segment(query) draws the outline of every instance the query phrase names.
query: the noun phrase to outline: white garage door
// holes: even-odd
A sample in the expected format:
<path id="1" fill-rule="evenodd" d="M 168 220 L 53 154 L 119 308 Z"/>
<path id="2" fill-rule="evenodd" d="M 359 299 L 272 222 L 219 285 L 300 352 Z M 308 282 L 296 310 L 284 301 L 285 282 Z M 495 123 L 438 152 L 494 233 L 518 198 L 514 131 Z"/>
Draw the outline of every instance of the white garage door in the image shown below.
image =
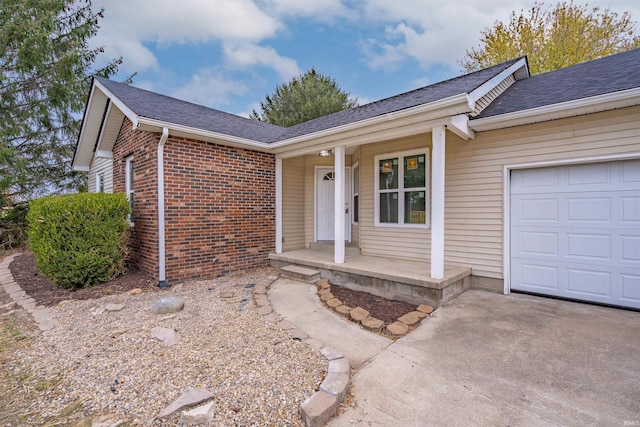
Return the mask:
<path id="1" fill-rule="evenodd" d="M 635 308 L 640 308 L 640 160 L 625 161 L 518 170 L 511 171 L 510 221 L 511 289 L 567 298 Z"/>

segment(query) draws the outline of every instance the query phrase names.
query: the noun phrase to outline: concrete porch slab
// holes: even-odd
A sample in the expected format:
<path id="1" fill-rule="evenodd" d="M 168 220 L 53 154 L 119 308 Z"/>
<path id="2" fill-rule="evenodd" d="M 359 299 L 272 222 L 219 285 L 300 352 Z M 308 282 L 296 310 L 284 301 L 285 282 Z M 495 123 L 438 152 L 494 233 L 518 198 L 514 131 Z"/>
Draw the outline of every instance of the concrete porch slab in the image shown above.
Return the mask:
<path id="1" fill-rule="evenodd" d="M 345 262 L 340 264 L 333 262 L 333 253 L 325 246 L 289 251 L 279 254 L 268 254 L 272 266 L 280 268 L 291 264 L 319 269 L 322 277 L 353 290 L 363 291 L 388 298 L 406 301 L 417 305 L 423 302 L 436 307 L 469 289 L 471 268 L 445 267 L 444 279 L 434 279 L 429 276 L 431 266 L 427 263 L 363 255 L 353 252 L 345 255 Z"/>

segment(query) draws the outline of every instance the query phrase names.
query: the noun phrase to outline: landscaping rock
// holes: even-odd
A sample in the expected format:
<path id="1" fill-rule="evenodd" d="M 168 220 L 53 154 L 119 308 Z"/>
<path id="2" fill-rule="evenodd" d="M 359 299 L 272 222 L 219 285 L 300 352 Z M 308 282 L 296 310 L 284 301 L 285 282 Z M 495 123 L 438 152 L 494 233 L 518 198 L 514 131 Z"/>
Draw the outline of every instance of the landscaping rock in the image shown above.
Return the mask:
<path id="1" fill-rule="evenodd" d="M 419 311 L 413 311 L 409 313 L 412 314 L 416 316 L 420 319 L 426 318 L 428 315 L 426 313 Z"/>
<path id="2" fill-rule="evenodd" d="M 271 307 L 268 305 L 266 305 L 261 307 L 257 309 L 258 314 L 263 315 L 267 315 L 271 313 L 272 311 Z"/>
<path id="3" fill-rule="evenodd" d="M 329 280 L 323 279 L 318 282 L 319 289 L 330 289 L 330 285 L 328 281 Z"/>
<path id="4" fill-rule="evenodd" d="M 163 297 L 154 304 L 152 311 L 155 314 L 163 314 L 174 313 L 182 310 L 184 306 L 184 302 L 181 298 L 173 297 Z"/>
<path id="5" fill-rule="evenodd" d="M 400 336 L 400 335 L 404 335 L 408 332 L 409 328 L 406 324 L 405 324 L 401 322 L 397 321 L 388 326 L 387 325 L 386 330 L 393 335 Z"/>
<path id="6" fill-rule="evenodd" d="M 367 317 L 361 321 L 362 326 L 367 329 L 373 331 L 380 331 L 385 323 L 381 320 L 376 318 L 371 317 Z"/>
<path id="7" fill-rule="evenodd" d="M 211 423 L 214 419 L 216 408 L 216 403 L 213 401 L 200 406 L 188 411 L 184 411 L 181 416 L 179 423 L 182 424 L 207 424 Z"/>
<path id="8" fill-rule="evenodd" d="M 327 293 L 329 293 L 331 292 L 330 288 L 321 288 L 318 292 L 319 295 L 321 296 Z"/>
<path id="9" fill-rule="evenodd" d="M 131 295 L 137 295 L 142 293 L 143 292 L 142 289 L 138 288 L 135 288 L 129 291 L 130 296 Z"/>
<path id="10" fill-rule="evenodd" d="M 115 312 L 123 310 L 125 308 L 125 304 L 119 304 L 112 303 L 104 305 L 105 310 L 111 312 Z"/>
<path id="11" fill-rule="evenodd" d="M 181 339 L 180 335 L 172 329 L 160 327 L 155 327 L 151 332 L 151 337 L 159 340 L 164 342 L 166 346 L 172 346 L 180 343 Z"/>
<path id="12" fill-rule="evenodd" d="M 431 314 L 434 310 L 434 308 L 432 306 L 423 304 L 421 304 L 417 307 L 417 311 L 420 311 L 426 314 Z"/>
<path id="13" fill-rule="evenodd" d="M 306 426 L 309 427 L 321 427 L 325 425 L 332 416 L 336 414 L 339 403 L 337 396 L 325 392 L 319 391 L 315 393 L 300 405 L 300 413 Z"/>
<path id="14" fill-rule="evenodd" d="M 352 309 L 349 314 L 351 318 L 355 321 L 359 322 L 365 319 L 369 316 L 369 312 L 366 310 L 360 307 L 355 307 L 357 308 Z"/>
<path id="15" fill-rule="evenodd" d="M 410 326 L 414 325 L 420 321 L 420 318 L 412 312 L 410 312 L 398 318 L 398 321 Z"/>
<path id="16" fill-rule="evenodd" d="M 188 407 L 196 405 L 209 399 L 213 398 L 213 393 L 212 393 L 205 389 L 192 387 L 187 387 L 180 397 L 175 400 L 158 414 L 157 418 L 164 419 L 162 418 L 167 418 L 179 411 Z"/>
<path id="17" fill-rule="evenodd" d="M 329 292 L 330 293 L 326 293 L 320 296 L 321 301 L 326 302 L 329 300 L 334 298 L 334 296 L 333 294 Z"/>
<path id="18" fill-rule="evenodd" d="M 340 300 L 337 298 L 333 298 L 327 301 L 326 300 L 327 305 L 332 308 L 335 308 L 341 305 L 343 305 L 341 300 Z"/>
<path id="19" fill-rule="evenodd" d="M 339 313 L 347 316 L 352 309 L 353 308 L 343 304 L 335 308 L 335 311 Z"/>

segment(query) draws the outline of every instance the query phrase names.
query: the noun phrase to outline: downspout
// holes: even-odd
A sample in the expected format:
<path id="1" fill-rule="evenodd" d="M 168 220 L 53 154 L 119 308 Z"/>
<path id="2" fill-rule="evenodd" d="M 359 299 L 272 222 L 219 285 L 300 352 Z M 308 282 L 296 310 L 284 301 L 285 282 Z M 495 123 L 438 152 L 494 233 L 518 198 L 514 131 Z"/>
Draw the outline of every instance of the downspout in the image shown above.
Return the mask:
<path id="1" fill-rule="evenodd" d="M 169 135 L 169 131 L 167 127 L 163 127 L 162 134 L 158 144 L 157 159 L 158 163 L 157 168 L 158 219 L 158 241 L 159 281 L 158 286 L 161 290 L 167 288 L 165 273 L 165 202 L 164 179 L 164 147 Z"/>

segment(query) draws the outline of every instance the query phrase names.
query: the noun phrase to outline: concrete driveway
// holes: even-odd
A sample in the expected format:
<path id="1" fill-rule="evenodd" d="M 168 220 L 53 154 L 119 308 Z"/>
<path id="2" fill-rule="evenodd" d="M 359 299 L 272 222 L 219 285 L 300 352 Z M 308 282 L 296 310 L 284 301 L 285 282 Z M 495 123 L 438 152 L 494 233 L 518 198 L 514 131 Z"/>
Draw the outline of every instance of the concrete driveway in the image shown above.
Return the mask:
<path id="1" fill-rule="evenodd" d="M 489 425 L 493 426 L 618 425 L 640 425 L 640 313 L 517 294 L 507 296 L 472 290 L 438 310 L 418 328 L 405 337 L 384 348 L 360 368 L 353 377 L 352 388 L 356 403 L 331 422 L 329 426 L 430 426 Z"/>

